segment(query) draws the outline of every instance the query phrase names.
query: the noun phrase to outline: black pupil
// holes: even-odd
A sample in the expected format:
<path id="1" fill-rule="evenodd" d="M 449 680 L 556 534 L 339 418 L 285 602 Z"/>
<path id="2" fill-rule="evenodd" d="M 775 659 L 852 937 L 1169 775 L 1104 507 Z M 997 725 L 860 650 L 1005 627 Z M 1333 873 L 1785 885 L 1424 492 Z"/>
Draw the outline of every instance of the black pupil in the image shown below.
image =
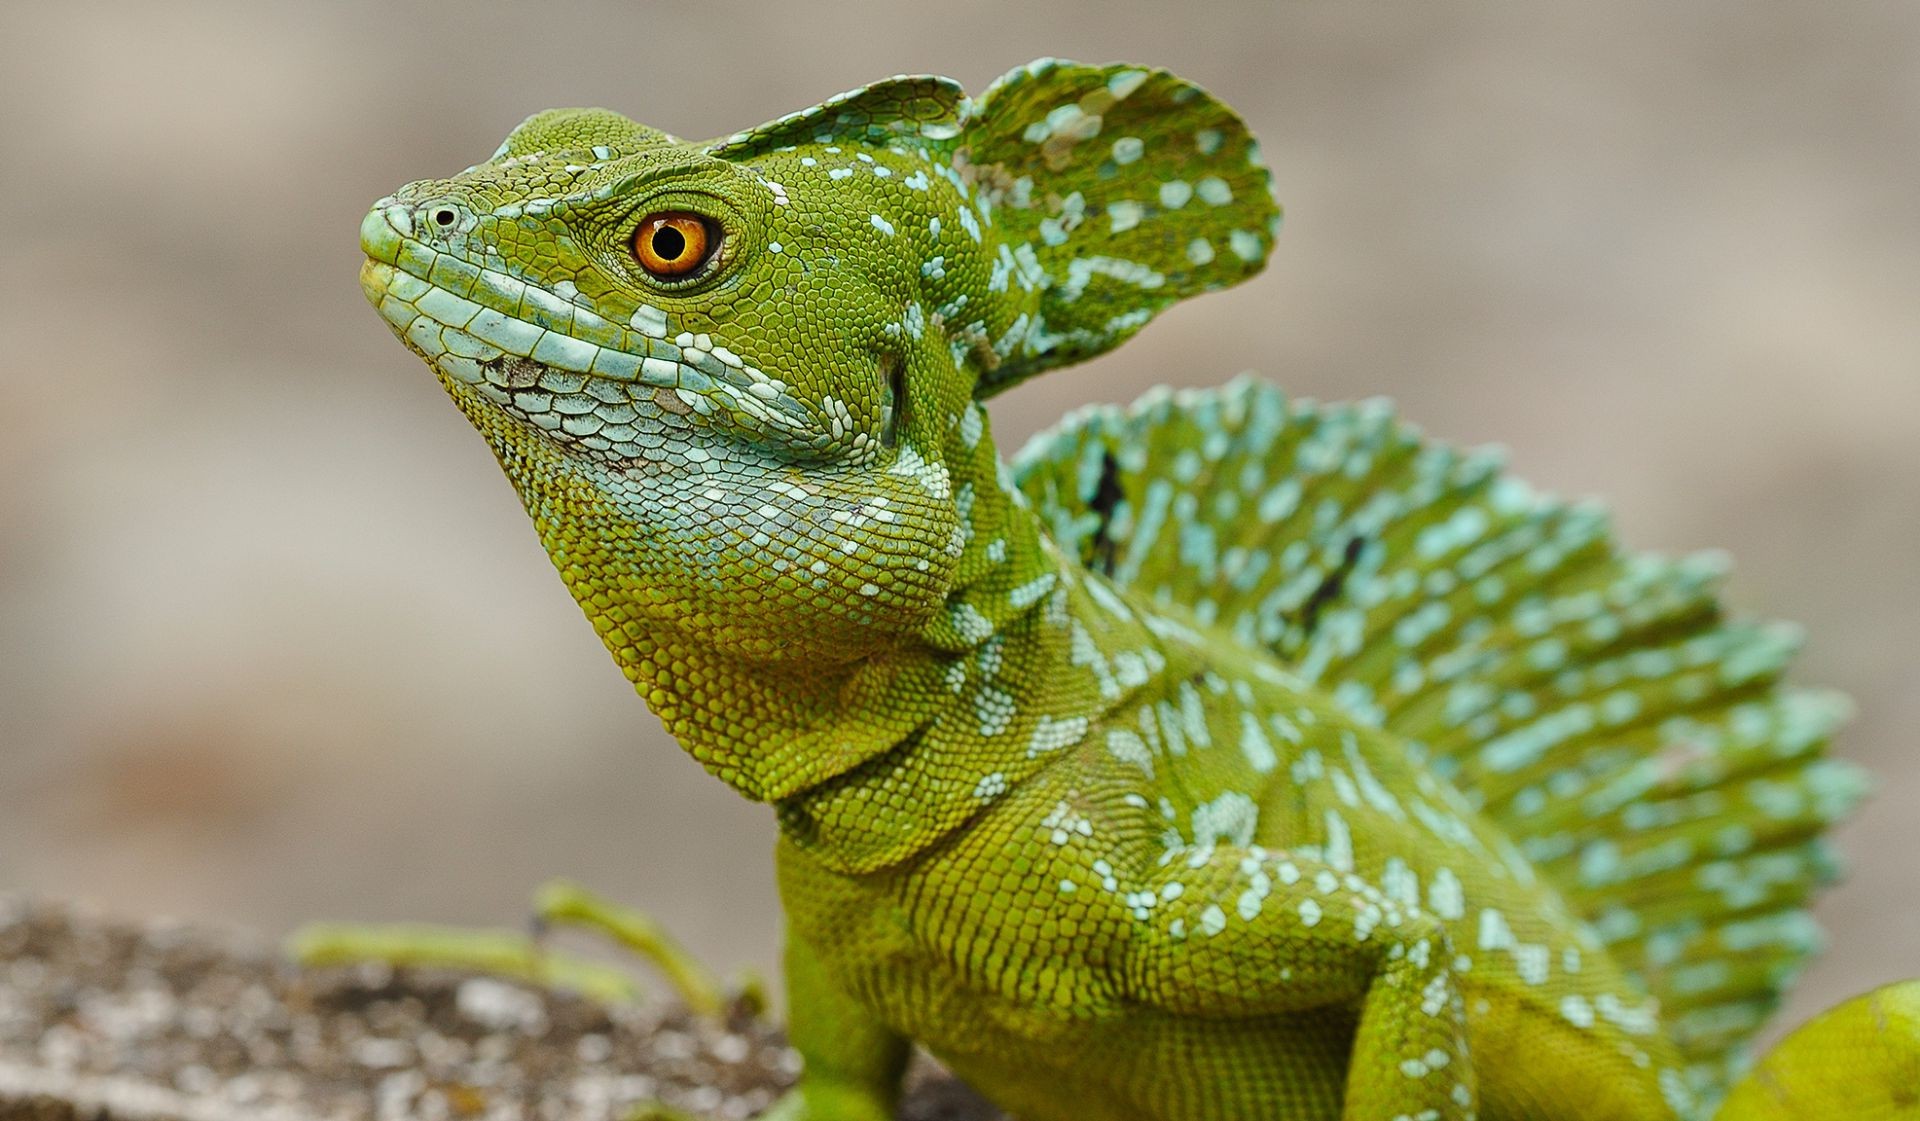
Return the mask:
<path id="1" fill-rule="evenodd" d="M 656 230 L 653 236 L 653 250 L 663 260 L 671 262 L 676 261 L 684 252 L 687 246 L 686 238 L 679 230 L 667 225 Z"/>
<path id="2" fill-rule="evenodd" d="M 441 226 L 448 226 L 453 224 L 455 220 L 455 215 L 450 209 L 439 209 L 434 214 L 434 221 Z"/>

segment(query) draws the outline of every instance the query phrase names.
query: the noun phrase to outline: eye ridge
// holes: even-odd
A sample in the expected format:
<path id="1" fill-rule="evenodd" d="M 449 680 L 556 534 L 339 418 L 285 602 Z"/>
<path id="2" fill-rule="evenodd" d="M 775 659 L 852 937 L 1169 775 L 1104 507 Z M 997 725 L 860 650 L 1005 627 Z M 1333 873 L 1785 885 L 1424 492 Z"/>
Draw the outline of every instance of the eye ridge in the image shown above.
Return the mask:
<path id="1" fill-rule="evenodd" d="M 659 279 L 675 280 L 692 276 L 707 263 L 719 241 L 706 217 L 689 211 L 674 210 L 652 213 L 643 218 L 635 229 L 631 239 L 632 252 L 636 260 L 647 273 Z"/>

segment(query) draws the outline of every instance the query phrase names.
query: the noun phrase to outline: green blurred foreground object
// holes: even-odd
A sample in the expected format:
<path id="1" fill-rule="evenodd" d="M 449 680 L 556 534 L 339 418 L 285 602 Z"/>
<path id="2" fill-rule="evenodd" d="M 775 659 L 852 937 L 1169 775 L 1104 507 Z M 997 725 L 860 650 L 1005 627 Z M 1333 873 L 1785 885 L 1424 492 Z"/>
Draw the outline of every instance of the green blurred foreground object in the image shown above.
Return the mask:
<path id="1" fill-rule="evenodd" d="M 896 77 L 717 141 L 686 142 L 603 109 L 554 110 L 529 118 L 486 163 L 381 199 L 362 224 L 364 291 L 494 449 L 569 589 L 666 728 L 719 779 L 778 810 L 792 1034 L 806 1073 L 776 1115 L 812 1121 L 887 1118 L 913 1040 L 1024 1120 L 1705 1118 L 1750 1060 L 1745 1047 L 1818 942 L 1806 905 L 1832 867 L 1821 834 L 1858 799 L 1861 777 L 1824 754 L 1845 703 L 1780 683 L 1797 641 L 1791 628 L 1723 615 L 1720 560 L 1623 553 L 1597 510 L 1533 493 L 1494 459 L 1429 442 L 1380 404 L 1317 405 L 1252 381 L 1080 412 L 1002 464 L 982 401 L 1012 384 L 1116 347 L 1177 299 L 1244 281 L 1264 266 L 1279 220 L 1260 150 L 1230 108 L 1166 71 L 1040 60 L 973 98 L 940 77 Z M 1843 1087 L 1914 1110 L 1912 1028 L 1843 1010 L 1768 1060 L 1720 1117 L 1864 1117 Z"/>
<path id="2" fill-rule="evenodd" d="M 316 924 L 302 929 L 289 941 L 289 952 L 308 965 L 322 966 L 374 960 L 400 965 L 474 969 L 539 985 L 568 989 L 609 1004 L 638 1000 L 642 990 L 624 971 L 547 950 L 538 934 L 406 924 L 384 927 L 349 924 Z M 681 999 L 695 1015 L 717 1018 L 727 1013 L 729 1001 L 720 983 L 704 966 L 646 916 L 600 898 L 568 881 L 553 881 L 535 895 L 535 919 L 542 932 L 548 927 L 566 925 L 597 931 L 657 967 L 670 981 Z M 756 1013 L 765 1003 L 755 980 L 746 977 L 731 998 Z"/>

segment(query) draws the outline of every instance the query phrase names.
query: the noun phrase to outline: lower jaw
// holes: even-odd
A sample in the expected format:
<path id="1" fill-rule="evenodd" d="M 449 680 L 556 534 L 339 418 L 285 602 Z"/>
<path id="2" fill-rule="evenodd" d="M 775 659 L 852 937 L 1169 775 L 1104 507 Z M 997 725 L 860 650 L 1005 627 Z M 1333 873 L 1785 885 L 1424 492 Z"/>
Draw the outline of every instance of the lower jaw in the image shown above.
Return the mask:
<path id="1" fill-rule="evenodd" d="M 606 383 L 599 393 L 585 391 L 582 376 L 511 355 L 479 360 L 448 354 L 423 356 L 441 383 L 472 423 L 488 432 L 489 439 L 512 436 L 537 440 L 560 451 L 622 466 L 690 467 L 689 435 L 672 431 L 685 426 L 680 417 L 692 411 L 669 390 L 641 387 L 640 399 L 605 400 Z"/>
<path id="2" fill-rule="evenodd" d="M 711 411 L 705 396 L 636 378 L 631 380 L 557 367 L 511 353 L 460 328 L 421 314 L 412 304 L 391 294 L 401 272 L 389 263 L 368 258 L 359 271 L 364 293 L 404 344 L 428 364 L 477 425 L 482 419 L 467 405 L 495 411 L 508 421 L 525 426 L 567 448 L 618 460 L 693 460 L 696 453 L 672 446 L 680 442 L 662 430 L 682 427 L 690 413 Z"/>

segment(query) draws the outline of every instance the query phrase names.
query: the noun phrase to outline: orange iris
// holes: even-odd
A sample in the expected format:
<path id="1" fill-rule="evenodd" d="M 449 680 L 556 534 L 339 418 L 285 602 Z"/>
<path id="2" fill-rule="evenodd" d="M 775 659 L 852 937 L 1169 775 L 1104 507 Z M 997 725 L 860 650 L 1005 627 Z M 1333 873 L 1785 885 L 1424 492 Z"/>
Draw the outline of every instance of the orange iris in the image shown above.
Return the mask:
<path id="1" fill-rule="evenodd" d="M 700 216 L 685 212 L 665 212 L 646 216 L 635 231 L 632 241 L 635 257 L 645 270 L 656 277 L 669 278 L 683 277 L 695 271 L 707 258 L 710 239 L 706 222 Z"/>

